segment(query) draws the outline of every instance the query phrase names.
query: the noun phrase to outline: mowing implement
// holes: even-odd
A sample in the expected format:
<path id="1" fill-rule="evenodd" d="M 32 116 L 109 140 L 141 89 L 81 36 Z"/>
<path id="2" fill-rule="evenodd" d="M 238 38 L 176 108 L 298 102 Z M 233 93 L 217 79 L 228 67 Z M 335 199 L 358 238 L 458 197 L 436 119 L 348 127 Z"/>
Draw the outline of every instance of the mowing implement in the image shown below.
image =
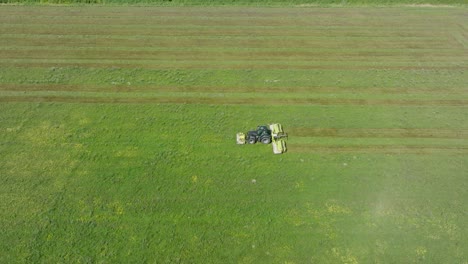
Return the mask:
<path id="1" fill-rule="evenodd" d="M 287 133 L 285 133 L 281 124 L 276 123 L 274 124 L 258 126 L 256 130 L 249 131 L 245 133 L 240 132 L 236 134 L 236 138 L 237 144 L 254 144 L 258 142 L 265 144 L 272 144 L 274 154 L 281 154 L 286 152 L 287 150 L 285 139 L 289 138 L 288 137 Z"/>

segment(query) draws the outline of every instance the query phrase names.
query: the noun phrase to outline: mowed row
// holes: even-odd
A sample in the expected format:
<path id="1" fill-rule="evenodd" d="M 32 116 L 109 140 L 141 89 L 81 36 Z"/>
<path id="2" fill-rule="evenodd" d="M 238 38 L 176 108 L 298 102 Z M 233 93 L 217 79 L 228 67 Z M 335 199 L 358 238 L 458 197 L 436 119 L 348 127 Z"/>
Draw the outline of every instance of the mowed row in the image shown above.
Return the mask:
<path id="1" fill-rule="evenodd" d="M 429 138 L 456 139 L 458 146 L 423 146 L 417 147 L 436 151 L 454 149 L 456 153 L 467 152 L 466 144 L 458 145 L 459 141 L 467 140 L 467 127 L 455 125 L 460 121 L 449 114 L 455 111 L 465 112 L 468 101 L 467 72 L 467 22 L 465 10 L 450 8 L 350 8 L 330 9 L 308 8 L 183 8 L 35 7 L 5 6 L 0 11 L 0 65 L 5 68 L 0 75 L 0 102 L 120 103 L 145 104 L 163 103 L 178 104 L 322 106 L 368 107 L 407 108 L 408 112 L 431 111 L 440 115 L 428 128 L 416 118 L 409 124 L 404 122 L 396 128 L 375 120 L 369 122 L 369 127 L 348 129 L 349 124 L 307 124 L 291 127 L 291 131 L 300 138 Z M 317 151 L 323 147 L 310 144 L 296 150 Z M 415 149 L 402 142 L 395 152 Z M 335 148 L 330 151 L 347 151 L 342 148 Z M 449 120 L 443 124 L 444 114 Z M 378 145 L 377 150 L 387 147 Z M 372 145 L 368 151 L 376 150 Z"/>
<path id="2" fill-rule="evenodd" d="M 309 69 L 353 67 L 357 69 L 406 67 L 415 68 L 457 69 L 466 67 L 466 14 L 461 10 L 432 10 L 396 9 L 392 8 L 367 10 L 353 9 L 330 10 L 324 9 L 257 9 L 251 10 L 227 8 L 183 8 L 175 9 L 153 8 L 144 12 L 136 8 L 119 9 L 75 7 L 62 12 L 52 7 L 3 7 L 0 22 L 0 56 L 2 65 L 55 66 L 59 65 L 115 67 L 176 68 L 201 68 L 206 69 L 233 68 L 233 62 L 240 62 L 235 68 L 248 69 L 260 67 L 270 69 Z"/>

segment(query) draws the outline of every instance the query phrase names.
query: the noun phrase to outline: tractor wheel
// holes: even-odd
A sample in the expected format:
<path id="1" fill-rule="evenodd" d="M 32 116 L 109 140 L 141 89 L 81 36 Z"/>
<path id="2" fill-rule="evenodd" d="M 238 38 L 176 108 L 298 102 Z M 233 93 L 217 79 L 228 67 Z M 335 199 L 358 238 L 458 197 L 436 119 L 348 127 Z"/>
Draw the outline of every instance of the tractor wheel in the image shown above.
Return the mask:
<path id="1" fill-rule="evenodd" d="M 256 143 L 256 139 L 254 137 L 250 137 L 248 140 L 248 143 L 251 144 L 255 144 Z"/>
<path id="2" fill-rule="evenodd" d="M 265 144 L 270 144 L 271 142 L 271 138 L 269 137 L 263 137 L 261 140 L 262 143 Z"/>

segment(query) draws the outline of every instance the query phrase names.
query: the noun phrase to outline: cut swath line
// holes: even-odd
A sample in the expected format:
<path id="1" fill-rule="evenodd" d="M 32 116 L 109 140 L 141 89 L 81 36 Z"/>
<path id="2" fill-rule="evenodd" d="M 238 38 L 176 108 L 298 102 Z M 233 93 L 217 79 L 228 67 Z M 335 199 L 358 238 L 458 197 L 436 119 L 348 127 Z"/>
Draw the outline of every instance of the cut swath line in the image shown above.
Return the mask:
<path id="1" fill-rule="evenodd" d="M 434 154 L 438 153 L 459 154 L 468 154 L 468 147 L 442 146 L 425 146 L 403 145 L 386 145 L 354 146 L 330 146 L 306 144 L 288 144 L 288 151 L 291 153 L 295 152 L 304 153 L 371 153 L 394 154 Z"/>
<path id="2" fill-rule="evenodd" d="M 251 92 L 267 94 L 284 93 L 292 94 L 296 93 L 319 94 L 325 94 L 329 93 L 336 94 L 344 94 L 355 93 L 377 95 L 406 95 L 411 94 L 438 95 L 463 95 L 468 94 L 468 89 L 460 88 L 439 88 L 435 89 L 421 88 L 385 87 L 327 87 L 305 87 L 301 86 L 295 87 L 271 87 L 263 86 L 251 87 L 247 86 L 237 87 L 220 87 L 200 86 L 190 87 L 170 86 L 134 85 L 131 86 L 122 84 L 118 85 L 58 84 L 14 84 L 8 83 L 6 84 L 0 84 L 0 91 L 19 91 L 24 92 L 39 91 L 90 92 L 94 91 L 105 92 L 142 92 L 146 91 L 151 92 L 186 92 L 209 93 L 251 93 Z"/>
<path id="3" fill-rule="evenodd" d="M 386 31 L 382 29 L 375 31 L 370 28 L 366 30 L 350 28 L 347 31 L 340 27 L 323 29 L 317 28 L 312 29 L 305 27 L 272 27 L 234 26 L 220 27 L 210 26 L 188 27 L 184 26 L 176 27 L 170 27 L 166 26 L 156 27 L 127 26 L 123 27 L 118 25 L 110 26 L 91 27 L 84 25 L 82 27 L 72 26 L 51 26 L 46 24 L 30 26 L 19 24 L 7 24 L 7 26 L 0 26 L 0 34 L 12 34 L 59 35 L 64 36 L 75 35 L 104 35 L 125 36 L 146 35 L 169 36 L 189 36 L 193 37 L 208 36 L 214 37 L 227 36 L 246 36 L 269 37 L 281 37 L 285 38 L 292 37 L 327 36 L 331 37 L 336 36 L 342 36 L 351 37 L 355 36 L 368 37 L 424 37 L 429 37 L 434 36 L 434 30 L 423 29 L 416 31 L 408 32 L 394 31 Z M 444 36 L 444 33 L 437 36 Z"/>
<path id="4" fill-rule="evenodd" d="M 462 53 L 453 53 L 449 54 L 442 52 L 428 54 L 422 53 L 417 54 L 398 52 L 397 54 L 372 50 L 365 51 L 361 50 L 349 50 L 337 52 L 333 50 L 319 50 L 315 51 L 299 50 L 264 50 L 256 49 L 252 50 L 220 49 L 194 49 L 190 50 L 178 49 L 157 49 L 153 50 L 139 49 L 64 49 L 60 48 L 52 50 L 43 48 L 13 49 L 0 48 L 0 59 L 14 60 L 15 59 L 34 59 L 47 60 L 51 59 L 98 60 L 116 61 L 123 60 L 140 61 L 138 60 L 156 61 L 177 59 L 181 61 L 197 61 L 202 60 L 219 61 L 223 61 L 227 60 L 232 61 L 247 61 L 251 59 L 255 61 L 263 61 L 267 59 L 274 59 L 275 61 L 288 62 L 292 59 L 303 62 L 313 62 L 330 61 L 337 62 L 341 61 L 354 62 L 372 62 L 379 58 L 385 58 L 389 63 L 396 62 L 404 62 L 415 60 L 419 63 L 424 62 L 444 62 L 449 63 L 458 62 L 463 63 Z"/>
<path id="5" fill-rule="evenodd" d="M 437 138 L 460 139 L 468 139 L 468 130 L 464 129 L 460 129 L 456 130 L 452 129 L 428 129 L 406 128 L 366 128 L 343 129 L 337 128 L 289 128 L 288 131 L 290 135 L 302 137 L 320 137 L 343 138 Z"/>
<path id="6" fill-rule="evenodd" d="M 375 69 L 390 70 L 415 70 L 428 69 L 451 70 L 464 70 L 468 67 L 453 66 L 423 65 L 418 66 L 382 65 L 365 65 L 369 62 L 354 61 L 354 65 L 349 65 L 343 64 L 337 61 L 334 65 L 314 65 L 312 61 L 311 64 L 295 64 L 302 62 L 295 60 L 292 64 L 288 59 L 282 63 L 270 64 L 271 63 L 262 64 L 258 61 L 237 61 L 189 60 L 178 61 L 158 60 L 132 60 L 131 62 L 128 60 L 122 61 L 101 59 L 85 60 L 62 60 L 40 59 L 1 59 L 0 65 L 7 67 L 11 66 L 20 67 L 68 67 L 111 68 L 115 67 L 124 68 L 164 69 L 206 69 L 210 70 L 225 69 L 273 70 L 277 69 L 298 70 L 371 70 Z"/>
<path id="7" fill-rule="evenodd" d="M 402 100 L 386 99 L 382 100 L 378 99 L 326 99 L 304 98 L 288 98 L 284 99 L 274 98 L 223 98 L 201 97 L 173 97 L 133 98 L 90 97 L 44 96 L 5 96 L 0 98 L 0 102 L 54 102 L 77 103 L 157 103 L 202 104 L 216 104 L 249 105 L 344 105 L 373 106 L 384 105 L 407 106 L 445 106 L 468 107 L 468 100 Z"/>

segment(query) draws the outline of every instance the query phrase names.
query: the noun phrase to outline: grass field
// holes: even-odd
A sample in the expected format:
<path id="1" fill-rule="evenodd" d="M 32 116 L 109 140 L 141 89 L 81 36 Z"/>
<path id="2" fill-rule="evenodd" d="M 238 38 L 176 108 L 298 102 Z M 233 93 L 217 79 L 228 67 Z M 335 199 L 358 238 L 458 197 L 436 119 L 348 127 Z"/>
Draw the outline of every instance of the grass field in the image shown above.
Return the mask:
<path id="1" fill-rule="evenodd" d="M 468 4 L 467 0 L 286 0 L 199 0 L 0 0 L 0 4 L 42 5 L 95 5 L 118 6 L 163 6 L 167 7 L 196 6 L 238 6 L 275 7 L 331 7 L 354 6 L 392 6 L 403 5 L 432 7 L 432 5 L 441 6 L 462 6 L 466 7 Z"/>
<path id="2" fill-rule="evenodd" d="M 432 7 L 336 8 L 150 7 L 56 7 L 0 6 L 0 214 L 0 263 L 148 262 L 153 263 L 468 263 L 468 221 L 466 205 L 468 198 L 468 15 L 466 8 Z M 281 122 L 289 133 L 288 154 L 272 155 L 271 145 L 235 146 L 235 133 L 271 122 Z"/>

